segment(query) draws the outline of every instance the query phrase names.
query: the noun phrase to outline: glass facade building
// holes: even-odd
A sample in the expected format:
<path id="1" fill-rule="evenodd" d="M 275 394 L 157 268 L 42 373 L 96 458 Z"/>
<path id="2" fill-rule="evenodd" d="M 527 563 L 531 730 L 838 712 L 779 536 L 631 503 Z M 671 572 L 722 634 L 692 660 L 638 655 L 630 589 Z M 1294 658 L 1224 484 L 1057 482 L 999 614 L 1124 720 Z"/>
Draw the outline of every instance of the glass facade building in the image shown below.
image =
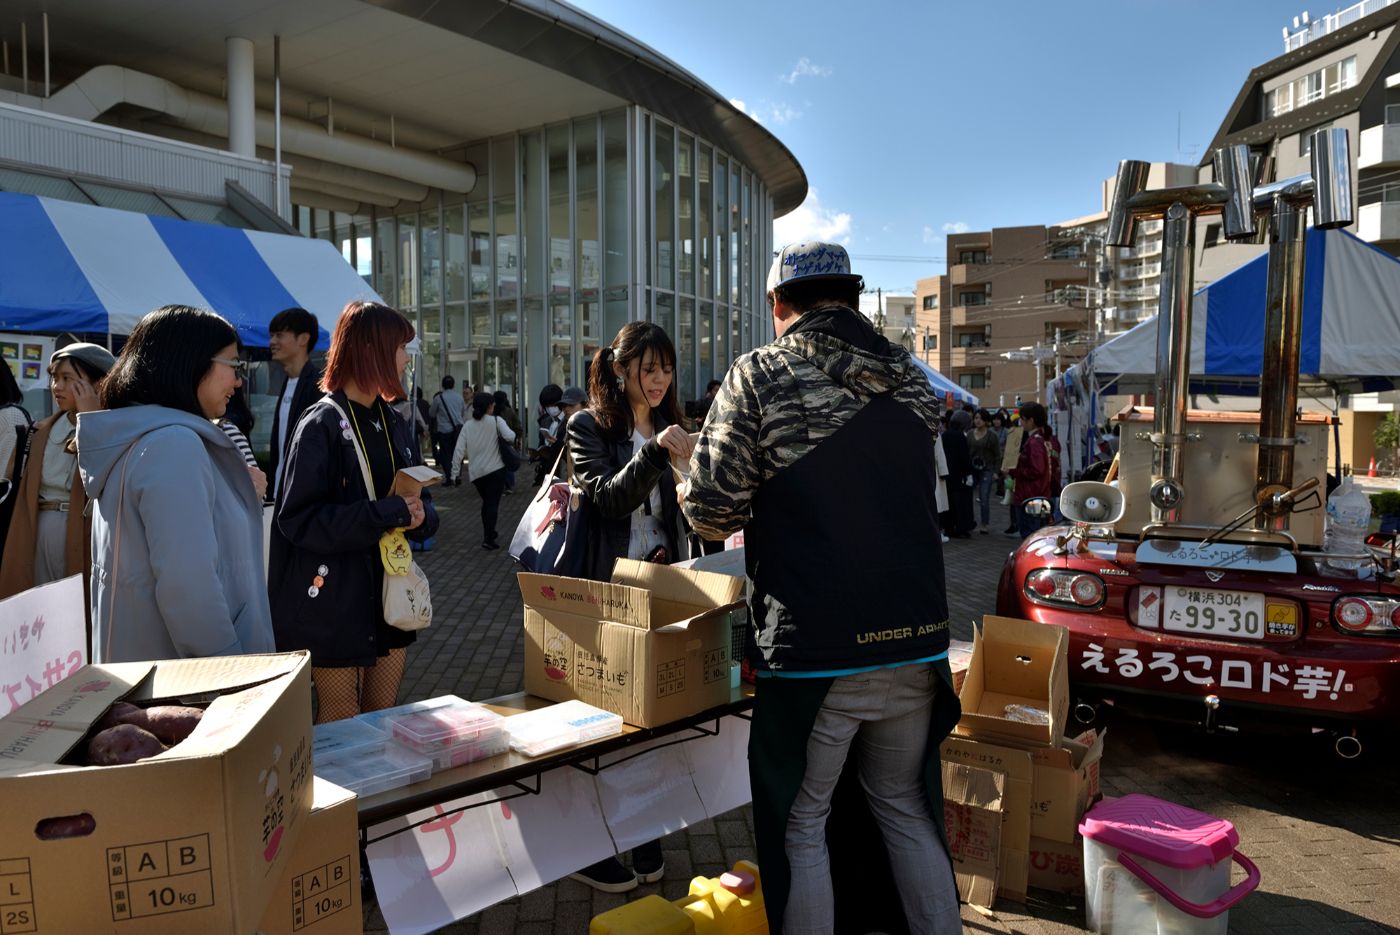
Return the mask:
<path id="1" fill-rule="evenodd" d="M 773 200 L 761 179 L 722 148 L 641 107 L 630 106 L 477 142 L 458 153 L 477 168 L 477 185 L 466 197 L 441 194 L 411 209 L 376 209 L 370 214 L 346 214 L 312 204 L 293 204 L 294 223 L 305 235 L 331 240 L 378 294 L 414 319 L 421 341 L 416 380 L 430 397 L 445 373 L 454 375 L 460 385 L 508 392 L 523 416 L 532 415 L 539 390 L 548 383 L 585 386 L 588 361 L 628 320 L 652 320 L 666 328 L 677 348 L 676 384 L 681 402 L 698 398 L 709 380 L 721 377 L 735 357 L 773 337 L 762 288 L 772 250 Z"/>

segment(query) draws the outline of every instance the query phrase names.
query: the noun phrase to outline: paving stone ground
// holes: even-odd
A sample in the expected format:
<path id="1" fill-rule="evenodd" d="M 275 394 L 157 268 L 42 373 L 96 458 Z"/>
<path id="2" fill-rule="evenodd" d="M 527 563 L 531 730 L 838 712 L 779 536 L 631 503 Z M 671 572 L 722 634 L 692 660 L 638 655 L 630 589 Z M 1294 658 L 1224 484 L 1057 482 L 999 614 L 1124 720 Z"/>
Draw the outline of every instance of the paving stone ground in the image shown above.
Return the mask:
<path id="1" fill-rule="evenodd" d="M 1146 792 L 1229 819 L 1238 827 L 1242 850 L 1259 865 L 1263 878 L 1259 889 L 1230 912 L 1230 932 L 1245 935 L 1354 935 L 1400 931 L 1400 736 L 1371 737 L 1359 761 L 1339 761 L 1324 738 L 1304 741 L 1254 737 L 1211 737 L 1106 713 L 1108 737 L 1101 779 L 1105 795 Z M 400 696 L 401 703 L 451 692 L 475 700 L 520 690 L 522 683 L 522 612 L 514 565 L 504 551 L 482 551 L 478 496 L 470 485 L 437 492 L 442 525 L 436 550 L 420 558 L 433 584 L 435 619 L 432 629 L 412 647 Z M 692 875 L 716 875 L 740 859 L 754 857 L 751 810 L 746 807 L 663 838 L 667 878 L 623 896 L 602 895 L 568 879 L 498 905 L 440 930 L 453 935 L 584 935 L 593 915 L 653 892 L 672 900 L 684 894 Z M 972 621 L 994 610 L 996 584 L 1003 559 L 1016 541 L 1002 534 L 1007 512 L 999 506 L 993 514 L 993 534 L 947 544 L 945 554 L 953 636 L 970 640 Z M 1016 935 L 1065 935 L 1084 931 L 1083 900 L 1034 891 L 1026 905 L 999 901 L 992 919 L 963 907 L 965 932 Z M 527 470 L 517 493 L 503 500 L 499 532 L 507 540 L 530 496 Z M 366 910 L 366 933 L 387 932 L 376 906 Z"/>

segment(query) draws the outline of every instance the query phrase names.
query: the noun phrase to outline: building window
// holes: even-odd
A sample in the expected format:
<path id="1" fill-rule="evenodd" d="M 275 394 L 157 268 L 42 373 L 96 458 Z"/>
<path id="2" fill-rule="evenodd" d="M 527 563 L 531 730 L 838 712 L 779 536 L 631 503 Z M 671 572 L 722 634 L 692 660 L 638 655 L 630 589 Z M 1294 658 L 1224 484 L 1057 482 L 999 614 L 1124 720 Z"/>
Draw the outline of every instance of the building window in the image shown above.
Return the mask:
<path id="1" fill-rule="evenodd" d="M 980 331 L 978 332 L 968 332 L 957 335 L 958 346 L 962 348 L 974 348 L 987 347 L 990 343 L 986 334 Z"/>
<path id="2" fill-rule="evenodd" d="M 1298 78 L 1273 90 L 1267 91 L 1264 96 L 1263 120 L 1279 116 L 1350 88 L 1357 84 L 1356 57 L 1353 55 Z"/>
<path id="3" fill-rule="evenodd" d="M 1385 124 L 1388 126 L 1395 126 L 1400 125 L 1400 104 L 1387 104 L 1385 110 Z"/>
<path id="4" fill-rule="evenodd" d="M 922 310 L 933 310 L 938 308 L 938 295 L 927 295 L 922 298 Z"/>
<path id="5" fill-rule="evenodd" d="M 984 264 L 988 262 L 987 250 L 983 249 L 978 249 L 974 250 L 963 250 L 959 252 L 958 264 Z"/>
<path id="6" fill-rule="evenodd" d="M 1388 182 L 1383 184 L 1382 193 L 1382 202 L 1387 203 L 1395 203 L 1400 202 L 1400 182 Z"/>
<path id="7" fill-rule="evenodd" d="M 1056 243 L 1051 247 L 1050 254 L 1050 259 L 1078 259 L 1084 257 L 1084 249 L 1082 243 L 1075 241 L 1063 243 Z"/>
<path id="8" fill-rule="evenodd" d="M 1332 127 L 1332 122 L 1328 122 L 1304 131 L 1299 137 L 1299 155 L 1303 157 L 1310 156 L 1312 149 L 1312 141 L 1314 133 Z"/>
<path id="9" fill-rule="evenodd" d="M 938 346 L 938 336 L 935 334 L 926 334 L 924 337 L 924 351 L 937 350 Z"/>
<path id="10" fill-rule="evenodd" d="M 958 304 L 965 307 L 970 306 L 981 306 L 987 304 L 987 296 L 985 292 L 976 291 L 959 293 Z"/>
<path id="11" fill-rule="evenodd" d="M 985 388 L 987 384 L 986 374 L 980 372 L 959 374 L 957 378 L 959 384 L 962 388 L 972 390 Z"/>

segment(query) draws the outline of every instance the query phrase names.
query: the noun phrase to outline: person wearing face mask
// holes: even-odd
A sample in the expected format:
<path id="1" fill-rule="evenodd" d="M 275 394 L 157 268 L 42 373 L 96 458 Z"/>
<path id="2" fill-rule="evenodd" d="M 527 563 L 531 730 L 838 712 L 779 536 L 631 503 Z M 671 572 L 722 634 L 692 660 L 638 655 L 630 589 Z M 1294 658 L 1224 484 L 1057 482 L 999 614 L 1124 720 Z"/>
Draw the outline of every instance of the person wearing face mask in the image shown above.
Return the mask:
<path id="1" fill-rule="evenodd" d="M 693 556 L 678 553 L 689 544 L 677 499 L 671 456 L 689 460 L 693 443 L 685 430 L 673 380 L 676 352 L 668 334 L 654 322 L 632 321 L 622 328 L 609 346 L 598 349 L 589 368 L 588 406 L 567 420 L 568 453 L 576 482 L 583 492 L 579 509 L 589 513 L 581 577 L 608 582 L 616 559 L 629 558 L 670 564 Z M 664 866 L 659 841 L 633 848 L 631 870 L 612 857 L 582 870 L 572 877 L 602 892 L 624 892 L 662 877 Z M 562 400 L 567 403 L 571 397 L 567 389 Z"/>
<path id="2" fill-rule="evenodd" d="M 94 344 L 76 342 L 59 349 L 49 358 L 50 389 L 57 412 L 36 424 L 29 440 L 29 454 L 15 494 L 16 502 L 0 568 L 0 599 L 75 574 L 83 574 L 86 587 L 90 584 L 89 520 L 84 517 L 88 498 L 77 476 L 76 434 L 78 413 L 94 411 L 99 405 L 96 387 L 111 368 L 115 359 L 109 350 Z"/>
<path id="3" fill-rule="evenodd" d="M 245 461 L 232 440 L 216 426 L 247 370 L 233 326 L 215 313 L 181 305 L 168 305 L 146 315 L 133 330 L 99 392 L 103 411 L 87 412 L 78 419 L 78 470 L 94 505 L 92 521 L 92 661 L 109 662 L 266 653 L 275 651 L 263 566 L 262 504 Z"/>

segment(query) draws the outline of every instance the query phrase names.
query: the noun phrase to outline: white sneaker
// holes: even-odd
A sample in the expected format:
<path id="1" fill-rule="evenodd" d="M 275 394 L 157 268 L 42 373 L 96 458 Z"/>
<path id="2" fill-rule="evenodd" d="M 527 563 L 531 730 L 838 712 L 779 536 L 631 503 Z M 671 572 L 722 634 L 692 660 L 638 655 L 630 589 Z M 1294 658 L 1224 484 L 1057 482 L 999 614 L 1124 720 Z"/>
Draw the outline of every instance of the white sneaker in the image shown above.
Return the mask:
<path id="1" fill-rule="evenodd" d="M 941 534 L 941 539 L 942 543 L 947 543 L 951 541 L 949 537 L 945 534 Z"/>

